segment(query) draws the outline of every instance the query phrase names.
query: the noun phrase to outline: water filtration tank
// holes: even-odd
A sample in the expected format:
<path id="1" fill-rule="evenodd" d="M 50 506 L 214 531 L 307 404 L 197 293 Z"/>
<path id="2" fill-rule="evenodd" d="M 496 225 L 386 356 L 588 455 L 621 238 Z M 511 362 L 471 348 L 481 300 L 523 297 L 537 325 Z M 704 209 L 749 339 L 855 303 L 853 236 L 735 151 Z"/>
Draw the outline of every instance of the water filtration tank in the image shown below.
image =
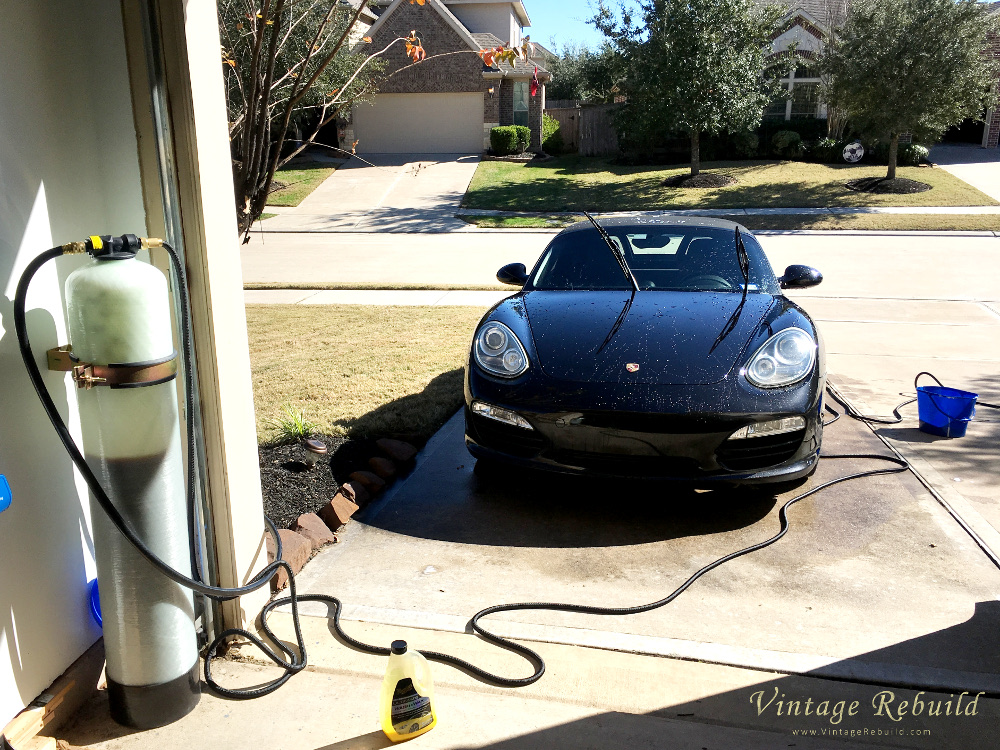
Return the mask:
<path id="1" fill-rule="evenodd" d="M 91 497 L 91 507 L 107 663 L 106 671 L 112 716 L 117 722 L 140 728 L 160 727 L 185 715 L 199 702 L 200 686 L 193 593 L 162 575 L 126 541 Z M 157 556 L 185 575 L 191 574 L 183 462 L 176 381 L 172 376 L 159 382 L 81 389 L 78 394 L 85 457 L 118 509 Z M 91 261 L 68 276 L 65 288 L 69 334 L 73 356 L 81 361 L 106 366 L 151 364 L 169 361 L 175 356 L 166 278 L 158 269 L 133 257 L 110 257 Z"/>

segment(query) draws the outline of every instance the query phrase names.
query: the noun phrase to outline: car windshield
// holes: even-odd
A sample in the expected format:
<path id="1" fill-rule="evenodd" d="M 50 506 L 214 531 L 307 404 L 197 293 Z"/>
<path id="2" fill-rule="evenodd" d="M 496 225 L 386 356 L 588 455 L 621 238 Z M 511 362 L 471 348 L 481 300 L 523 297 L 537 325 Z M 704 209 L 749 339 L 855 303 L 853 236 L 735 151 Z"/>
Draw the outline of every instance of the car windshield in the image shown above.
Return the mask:
<path id="1" fill-rule="evenodd" d="M 742 294 L 744 281 L 737 253 L 734 229 L 697 226 L 640 226 L 606 226 L 611 239 L 621 251 L 641 290 L 737 292 Z M 631 290 L 632 286 L 610 249 L 594 228 L 560 234 L 551 242 L 534 272 L 530 286 L 536 290 Z M 777 283 L 772 270 L 757 241 L 747 232 L 743 237 L 750 263 L 749 292 L 761 291 L 774 294 L 777 290 Z"/>

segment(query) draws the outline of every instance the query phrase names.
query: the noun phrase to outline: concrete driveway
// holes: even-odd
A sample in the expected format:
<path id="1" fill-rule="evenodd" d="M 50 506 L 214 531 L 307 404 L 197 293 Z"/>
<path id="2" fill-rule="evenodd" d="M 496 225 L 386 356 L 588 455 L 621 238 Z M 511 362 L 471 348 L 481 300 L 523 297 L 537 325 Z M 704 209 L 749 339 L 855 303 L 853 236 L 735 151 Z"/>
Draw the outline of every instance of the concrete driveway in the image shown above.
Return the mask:
<path id="1" fill-rule="evenodd" d="M 1000 200 L 1000 148 L 985 149 L 973 144 L 939 144 L 931 149 L 929 157 L 931 161 L 950 173 L 972 185 L 996 200 Z"/>
<path id="2" fill-rule="evenodd" d="M 932 440 L 917 430 L 912 406 L 903 423 L 877 430 L 916 463 L 930 489 L 911 473 L 838 485 L 792 510 L 792 531 L 779 544 L 713 572 L 666 609 L 617 619 L 531 611 L 498 616 L 497 631 L 522 639 L 666 656 L 784 674 L 899 682 L 956 692 L 1000 688 L 1000 657 L 994 642 L 1000 619 L 1000 572 L 987 553 L 1000 553 L 997 467 L 1000 416 L 982 412 L 962 441 Z M 649 484 L 560 482 L 525 475 L 484 482 L 475 477 L 456 418 L 426 447 L 413 474 L 356 518 L 337 545 L 320 554 L 299 576 L 300 591 L 335 593 L 347 602 L 346 620 L 463 634 L 468 616 L 484 606 L 498 602 L 550 600 L 627 605 L 656 600 L 714 557 L 767 537 L 777 529 L 776 510 L 786 496 L 750 498 L 727 492 L 689 493 Z M 985 400 L 1000 402 L 998 371 L 1000 237 L 850 235 L 772 234 L 761 240 L 776 270 L 798 261 L 818 266 L 827 276 L 822 286 L 795 295 L 825 332 L 831 378 L 865 411 L 885 414 L 911 390 L 915 372 L 929 369 L 949 384 L 979 391 Z M 866 426 L 844 419 L 828 430 L 825 447 L 829 453 L 887 453 L 888 448 Z M 986 747 L 990 742 L 952 726 L 936 729 L 931 739 L 900 741 L 920 747 Z M 827 460 L 812 483 L 871 466 L 870 462 Z M 481 262 L 483 278 L 495 271 L 496 257 Z M 717 697 L 692 708 L 704 712 L 706 702 L 728 707 L 731 701 Z M 520 236 L 505 234 L 507 244 L 517 248 Z"/>
<path id="3" fill-rule="evenodd" d="M 469 225 L 454 217 L 479 162 L 479 155 L 453 154 L 384 154 L 353 158 L 327 179 L 296 208 L 260 223 L 261 232 L 357 231 L 404 232 L 439 232 L 463 229 Z"/>

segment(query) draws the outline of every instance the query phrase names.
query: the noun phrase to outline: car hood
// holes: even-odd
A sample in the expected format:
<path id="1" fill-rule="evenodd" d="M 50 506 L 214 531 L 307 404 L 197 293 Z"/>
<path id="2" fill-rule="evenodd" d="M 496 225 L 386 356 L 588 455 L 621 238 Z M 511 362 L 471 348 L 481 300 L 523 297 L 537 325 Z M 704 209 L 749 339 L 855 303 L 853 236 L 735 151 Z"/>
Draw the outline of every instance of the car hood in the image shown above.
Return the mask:
<path id="1" fill-rule="evenodd" d="M 719 382 L 734 367 L 774 299 L 766 293 L 748 294 L 734 326 L 732 320 L 742 300 L 736 293 L 640 291 L 633 296 L 627 291 L 534 291 L 524 294 L 524 302 L 540 366 L 547 375 L 560 380 L 678 385 L 698 385 Z"/>

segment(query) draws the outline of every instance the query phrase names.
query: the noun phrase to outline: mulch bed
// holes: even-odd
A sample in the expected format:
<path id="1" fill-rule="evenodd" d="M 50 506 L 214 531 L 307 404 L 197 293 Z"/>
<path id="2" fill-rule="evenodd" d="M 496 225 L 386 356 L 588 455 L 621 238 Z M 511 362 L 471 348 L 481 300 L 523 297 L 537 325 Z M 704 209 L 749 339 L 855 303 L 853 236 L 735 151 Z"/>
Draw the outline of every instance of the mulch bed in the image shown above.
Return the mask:
<path id="1" fill-rule="evenodd" d="M 852 180 L 845 183 L 846 187 L 854 191 L 876 194 L 910 194 L 924 192 L 932 189 L 931 185 L 921 182 L 904 178 L 896 178 L 891 180 L 886 178 L 871 177 Z"/>
<path id="2" fill-rule="evenodd" d="M 719 188 L 738 183 L 736 179 L 730 176 L 726 175 L 710 173 L 702 173 L 695 176 L 688 174 L 676 175 L 666 179 L 660 184 L 667 187 L 700 188 Z"/>
<path id="3" fill-rule="evenodd" d="M 265 515 L 271 519 L 278 528 L 290 528 L 300 514 L 317 511 L 331 499 L 351 472 L 368 468 L 367 461 L 370 456 L 378 454 L 374 441 L 349 439 L 342 436 L 316 435 L 314 439 L 319 439 L 327 445 L 328 455 L 310 471 L 303 462 L 304 451 L 298 443 L 260 446 L 258 451 Z"/>
<path id="4" fill-rule="evenodd" d="M 319 434 L 313 437 L 327 444 L 328 454 L 310 472 L 303 461 L 305 452 L 299 443 L 258 446 L 264 514 L 273 521 L 278 529 L 289 528 L 301 514 L 317 511 L 330 501 L 352 472 L 369 469 L 368 458 L 381 454 L 374 440 Z M 409 435 L 392 435 L 419 445 L 423 443 Z"/>

